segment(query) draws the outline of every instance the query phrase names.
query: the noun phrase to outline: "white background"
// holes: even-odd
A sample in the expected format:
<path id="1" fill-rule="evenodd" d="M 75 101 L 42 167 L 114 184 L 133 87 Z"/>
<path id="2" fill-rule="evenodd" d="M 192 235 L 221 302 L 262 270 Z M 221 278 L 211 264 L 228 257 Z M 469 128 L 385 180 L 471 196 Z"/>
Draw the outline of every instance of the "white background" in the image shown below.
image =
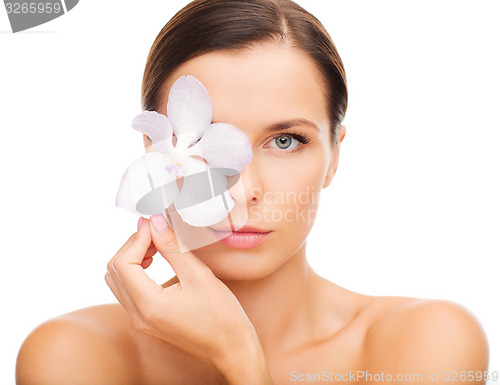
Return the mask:
<path id="1" fill-rule="evenodd" d="M 447 299 L 470 308 L 483 325 L 490 340 L 490 370 L 500 370 L 499 291 L 500 180 L 499 56 L 500 36 L 497 1 L 422 1 L 418 2 L 298 0 L 327 26 L 346 67 L 350 100 L 346 118 L 347 134 L 341 148 L 340 166 L 332 184 L 323 193 L 320 213 L 307 244 L 312 267 L 333 281 L 352 290 L 371 295 L 392 295 Z M 0 225 L 1 287 L 0 384 L 13 384 L 16 354 L 26 335 L 41 322 L 65 312 L 116 300 L 104 282 L 107 262 L 136 229 L 137 217 L 113 205 L 122 172 L 143 152 L 142 135 L 130 127 L 131 120 L 140 112 L 140 87 L 147 54 L 159 30 L 187 1 L 82 1 L 66 15 L 44 25 L 12 35 L 5 10 L 0 6 L 0 198 L 2 214 Z M 156 258 L 149 275 L 163 282 L 173 274 L 162 258 Z"/>

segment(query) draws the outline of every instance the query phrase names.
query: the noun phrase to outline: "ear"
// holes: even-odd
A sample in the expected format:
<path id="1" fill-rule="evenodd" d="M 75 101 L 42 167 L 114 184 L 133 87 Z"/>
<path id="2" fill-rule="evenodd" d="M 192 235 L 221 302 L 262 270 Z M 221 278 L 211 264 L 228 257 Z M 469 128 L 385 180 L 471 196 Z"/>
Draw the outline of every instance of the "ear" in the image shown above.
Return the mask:
<path id="1" fill-rule="evenodd" d="M 338 166 L 339 161 L 339 157 L 340 145 L 344 138 L 346 134 L 346 126 L 340 125 L 338 133 L 338 142 L 330 146 L 331 154 L 329 166 L 327 172 L 323 186 L 324 189 L 329 186 L 333 179 L 336 173 Z"/>

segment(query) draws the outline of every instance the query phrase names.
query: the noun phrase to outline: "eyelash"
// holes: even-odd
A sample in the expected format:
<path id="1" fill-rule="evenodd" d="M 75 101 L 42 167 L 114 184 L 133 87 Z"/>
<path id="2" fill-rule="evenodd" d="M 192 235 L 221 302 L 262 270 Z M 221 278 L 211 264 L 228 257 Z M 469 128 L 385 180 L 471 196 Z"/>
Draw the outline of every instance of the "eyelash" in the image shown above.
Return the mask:
<path id="1" fill-rule="evenodd" d="M 268 142 L 269 143 L 277 138 L 281 137 L 285 137 L 288 136 L 295 139 L 301 143 L 301 145 L 300 145 L 295 148 L 291 150 L 285 150 L 287 149 L 281 150 L 287 152 L 291 152 L 295 151 L 300 148 L 304 145 L 309 143 L 310 142 L 310 138 L 304 135 L 298 133 L 286 132 L 282 132 L 284 133 L 279 133 L 273 136 Z"/>

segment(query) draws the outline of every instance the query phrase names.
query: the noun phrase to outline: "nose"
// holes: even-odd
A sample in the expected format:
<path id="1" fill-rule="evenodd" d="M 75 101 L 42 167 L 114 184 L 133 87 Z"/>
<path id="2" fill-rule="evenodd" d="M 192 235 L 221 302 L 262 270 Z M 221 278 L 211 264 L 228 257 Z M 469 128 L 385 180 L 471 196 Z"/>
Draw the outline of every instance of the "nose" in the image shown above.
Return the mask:
<path id="1" fill-rule="evenodd" d="M 235 205 L 247 205 L 249 206 L 257 204 L 261 200 L 263 193 L 263 188 L 261 175 L 259 171 L 260 169 L 257 162 L 254 157 L 251 163 L 245 166 L 239 175 L 239 179 L 230 191 L 231 195 L 235 201 Z"/>

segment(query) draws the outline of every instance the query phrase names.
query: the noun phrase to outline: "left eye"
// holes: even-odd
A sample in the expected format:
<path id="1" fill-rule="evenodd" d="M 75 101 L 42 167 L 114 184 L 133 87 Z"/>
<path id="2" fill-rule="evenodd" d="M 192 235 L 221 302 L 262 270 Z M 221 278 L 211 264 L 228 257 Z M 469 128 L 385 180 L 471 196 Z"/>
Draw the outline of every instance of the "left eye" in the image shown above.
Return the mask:
<path id="1" fill-rule="evenodd" d="M 300 142 L 296 139 L 291 136 L 287 135 L 281 135 L 274 138 L 270 141 L 270 146 L 273 148 L 281 149 L 285 150 L 289 149 L 293 149 L 297 147 L 298 146 Z M 272 145 L 271 144 L 274 144 L 274 146 Z M 292 147 L 290 146 L 295 145 Z"/>

